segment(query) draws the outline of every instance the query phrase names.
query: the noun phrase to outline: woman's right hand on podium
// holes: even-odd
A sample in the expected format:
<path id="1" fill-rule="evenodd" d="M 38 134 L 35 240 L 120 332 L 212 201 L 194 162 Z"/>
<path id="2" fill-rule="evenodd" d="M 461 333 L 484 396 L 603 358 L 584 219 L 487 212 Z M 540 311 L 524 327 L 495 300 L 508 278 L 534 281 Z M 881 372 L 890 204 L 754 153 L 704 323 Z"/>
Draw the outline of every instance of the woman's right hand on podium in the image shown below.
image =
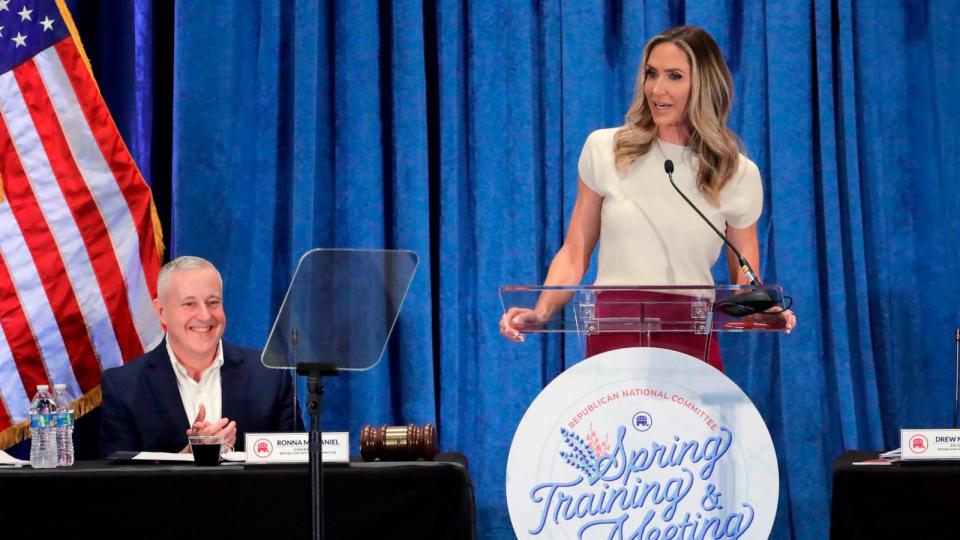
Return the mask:
<path id="1" fill-rule="evenodd" d="M 521 329 L 529 326 L 543 323 L 545 319 L 541 318 L 533 309 L 512 307 L 507 310 L 501 318 L 499 328 L 500 334 L 509 340 L 518 343 L 524 342 L 525 337 Z"/>

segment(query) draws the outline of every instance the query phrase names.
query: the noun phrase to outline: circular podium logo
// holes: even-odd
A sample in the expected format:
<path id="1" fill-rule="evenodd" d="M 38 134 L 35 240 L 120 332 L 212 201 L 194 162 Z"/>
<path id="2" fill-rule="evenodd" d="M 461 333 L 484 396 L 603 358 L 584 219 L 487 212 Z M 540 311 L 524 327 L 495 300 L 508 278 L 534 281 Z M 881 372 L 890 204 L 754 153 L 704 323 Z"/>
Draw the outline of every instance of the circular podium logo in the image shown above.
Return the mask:
<path id="1" fill-rule="evenodd" d="M 772 528 L 778 501 L 779 477 L 774 447 L 765 423 L 748 397 L 725 375 L 700 360 L 674 351 L 652 348 L 633 348 L 610 351 L 584 360 L 555 378 L 533 401 L 516 430 L 508 458 L 506 481 L 507 504 L 517 538 L 553 538 L 587 540 L 617 538 L 767 538 Z"/>

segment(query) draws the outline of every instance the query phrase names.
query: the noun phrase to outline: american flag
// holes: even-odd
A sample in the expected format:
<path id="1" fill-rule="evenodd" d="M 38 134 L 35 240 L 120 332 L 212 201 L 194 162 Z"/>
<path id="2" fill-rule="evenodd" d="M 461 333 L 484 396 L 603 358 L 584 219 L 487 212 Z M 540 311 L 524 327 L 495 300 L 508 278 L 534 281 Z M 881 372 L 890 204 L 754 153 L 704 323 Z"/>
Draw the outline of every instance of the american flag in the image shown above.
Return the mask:
<path id="1" fill-rule="evenodd" d="M 151 310 L 162 246 L 150 191 L 125 146 L 99 92 L 65 6 L 53 0 L 0 0 L 0 245 L 0 448 L 7 448 L 29 433 L 27 423 L 29 405 L 38 384 L 64 383 L 80 412 L 99 403 L 99 375 L 105 369 L 121 365 L 156 345 L 162 337 L 161 327 Z"/>

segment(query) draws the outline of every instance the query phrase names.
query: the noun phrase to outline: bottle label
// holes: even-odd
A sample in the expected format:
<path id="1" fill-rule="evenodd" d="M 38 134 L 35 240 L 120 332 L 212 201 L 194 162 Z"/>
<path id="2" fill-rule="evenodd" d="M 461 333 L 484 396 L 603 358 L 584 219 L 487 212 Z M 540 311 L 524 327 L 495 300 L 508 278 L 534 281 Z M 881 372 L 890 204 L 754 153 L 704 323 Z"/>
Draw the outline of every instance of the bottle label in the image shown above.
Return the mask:
<path id="1" fill-rule="evenodd" d="M 50 427 L 52 426 L 51 418 L 51 414 L 36 413 L 31 415 L 31 429 L 38 429 Z"/>
<path id="2" fill-rule="evenodd" d="M 74 422 L 74 415 L 73 411 L 64 411 L 55 413 L 55 417 L 54 419 L 56 427 L 71 426 Z"/>

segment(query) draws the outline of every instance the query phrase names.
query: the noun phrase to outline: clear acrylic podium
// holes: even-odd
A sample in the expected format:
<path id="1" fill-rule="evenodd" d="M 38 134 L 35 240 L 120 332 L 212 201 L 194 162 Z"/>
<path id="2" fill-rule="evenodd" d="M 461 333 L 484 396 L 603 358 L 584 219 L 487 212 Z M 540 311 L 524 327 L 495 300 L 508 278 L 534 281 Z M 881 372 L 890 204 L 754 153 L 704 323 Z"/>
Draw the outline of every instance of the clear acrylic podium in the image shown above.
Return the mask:
<path id="1" fill-rule="evenodd" d="M 705 360 L 710 353 L 711 334 L 722 332 L 778 332 L 784 330 L 783 320 L 776 311 L 783 306 L 782 288 L 775 285 L 752 286 L 746 285 L 686 285 L 682 286 L 504 286 L 499 291 L 504 313 L 513 308 L 533 310 L 541 319 L 516 326 L 523 333 L 573 333 L 586 337 L 614 334 L 621 336 L 621 346 L 664 346 L 682 335 L 702 336 L 703 350 L 693 355 Z M 764 295 L 769 299 L 765 305 L 755 299 Z"/>

